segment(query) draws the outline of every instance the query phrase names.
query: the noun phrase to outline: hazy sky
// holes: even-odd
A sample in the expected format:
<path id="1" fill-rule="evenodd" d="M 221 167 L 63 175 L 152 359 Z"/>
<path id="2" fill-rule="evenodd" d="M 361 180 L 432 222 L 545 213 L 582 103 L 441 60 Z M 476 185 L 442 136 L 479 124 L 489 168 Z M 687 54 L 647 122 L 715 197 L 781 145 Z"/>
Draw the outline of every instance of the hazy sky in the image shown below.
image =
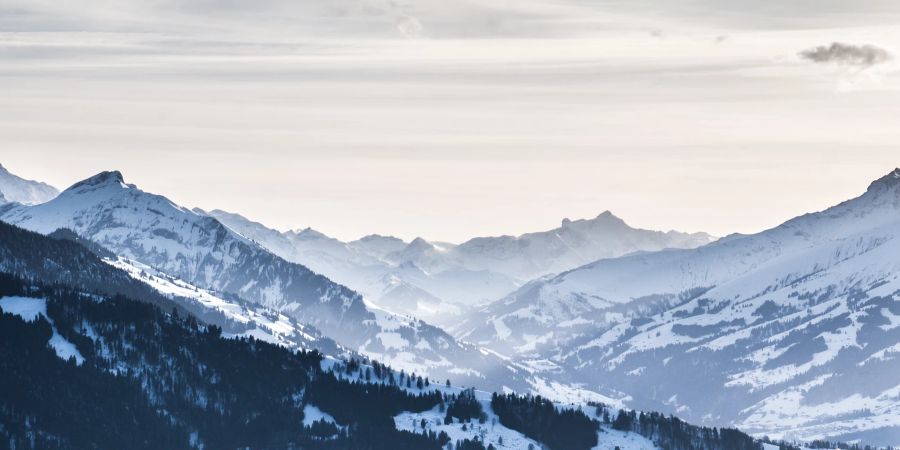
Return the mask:
<path id="1" fill-rule="evenodd" d="M 900 164 L 900 1 L 757 2 L 700 0 L 681 2 L 654 0 L 393 1 L 389 0 L 272 1 L 84 1 L 0 0 L 0 162 L 16 173 L 64 187 L 101 170 L 121 169 L 127 181 L 191 207 L 227 209 L 281 229 L 311 227 L 344 239 L 372 233 L 455 241 L 478 235 L 514 234 L 556 227 L 562 218 L 592 217 L 608 208 L 634 226 L 715 233 L 752 232 L 861 193 L 869 182 Z"/>

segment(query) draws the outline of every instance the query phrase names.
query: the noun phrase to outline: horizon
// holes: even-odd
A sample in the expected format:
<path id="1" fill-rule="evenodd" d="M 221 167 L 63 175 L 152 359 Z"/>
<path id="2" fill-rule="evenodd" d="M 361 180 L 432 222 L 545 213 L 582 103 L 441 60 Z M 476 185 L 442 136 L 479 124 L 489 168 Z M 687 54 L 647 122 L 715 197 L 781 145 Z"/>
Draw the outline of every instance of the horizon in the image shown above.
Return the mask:
<path id="1" fill-rule="evenodd" d="M 22 173 L 61 186 L 102 170 L 119 169 L 145 190 L 164 193 L 182 205 L 238 212 L 278 230 L 312 227 L 344 240 L 373 233 L 456 242 L 475 236 L 524 233 L 556 227 L 563 218 L 590 217 L 609 209 L 638 228 L 714 234 L 750 233 L 772 227 L 804 211 L 819 210 L 859 193 L 867 181 L 900 162 L 892 142 L 900 141 L 894 117 L 900 116 L 900 4 L 878 0 L 841 4 L 755 4 L 704 0 L 688 6 L 653 0 L 622 4 L 614 0 L 591 3 L 539 0 L 493 5 L 476 0 L 450 5 L 429 0 L 406 5 L 380 0 L 343 0 L 335 4 L 299 3 L 276 0 L 246 4 L 212 1 L 177 3 L 117 0 L 99 8 L 90 1 L 57 2 L 10 0 L 12 9 L 0 9 L 0 72 L 7 88 L 0 95 L 0 133 L 6 138 L 2 158 Z"/>
<path id="2" fill-rule="evenodd" d="M 77 183 L 106 171 L 116 171 L 121 172 L 126 183 L 135 185 L 143 191 L 164 196 L 181 206 L 191 209 L 197 208 L 207 211 L 219 210 L 240 215 L 248 219 L 280 232 L 297 231 L 309 228 L 344 242 L 354 241 L 370 235 L 397 237 L 408 243 L 417 238 L 422 238 L 429 242 L 438 243 L 448 243 L 457 245 L 477 237 L 513 236 L 518 237 L 524 234 L 546 231 L 559 228 L 563 221 L 593 220 L 607 211 L 633 228 L 664 232 L 707 233 L 716 240 L 733 234 L 753 234 L 773 228 L 793 218 L 809 213 L 821 211 L 862 194 L 870 183 L 898 169 L 894 167 L 859 183 L 845 183 L 857 185 L 842 197 L 822 201 L 830 202 L 808 210 L 796 211 L 780 219 L 774 218 L 775 222 L 758 229 L 743 231 L 731 231 L 723 233 L 710 232 L 704 229 L 688 230 L 668 227 L 664 224 L 656 224 L 648 226 L 635 224 L 632 220 L 612 209 L 602 209 L 596 214 L 575 217 L 570 215 L 558 218 L 553 224 L 552 218 L 541 217 L 548 224 L 543 228 L 526 230 L 519 232 L 500 231 L 492 233 L 474 234 L 454 240 L 435 238 L 421 232 L 403 235 L 393 232 L 370 231 L 359 235 L 343 236 L 334 234 L 330 230 L 310 225 L 303 225 L 284 227 L 278 227 L 261 218 L 238 209 L 231 209 L 227 207 L 185 203 L 177 199 L 178 194 L 159 190 L 149 189 L 142 182 L 129 178 L 129 171 L 116 168 L 99 170 L 88 175 L 74 178 L 70 181 L 60 184 L 51 182 L 35 173 L 24 173 L 15 169 L 4 163 L 0 165 L 14 175 L 30 180 L 47 183 L 61 192 Z M 152 185 L 155 180 L 151 178 L 148 182 Z M 177 185 L 177 180 L 170 182 Z"/>

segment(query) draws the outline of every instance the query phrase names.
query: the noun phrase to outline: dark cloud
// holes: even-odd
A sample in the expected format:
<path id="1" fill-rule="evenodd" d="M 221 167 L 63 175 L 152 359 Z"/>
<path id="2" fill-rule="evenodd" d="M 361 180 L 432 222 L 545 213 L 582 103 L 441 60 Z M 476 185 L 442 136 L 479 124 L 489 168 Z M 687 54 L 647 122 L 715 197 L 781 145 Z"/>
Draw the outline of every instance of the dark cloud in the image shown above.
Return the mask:
<path id="1" fill-rule="evenodd" d="M 892 57 L 890 53 L 884 49 L 873 45 L 857 45 L 834 42 L 827 46 L 819 46 L 799 52 L 799 57 L 818 63 L 834 63 L 842 65 L 855 66 L 864 68 L 890 60 Z"/>

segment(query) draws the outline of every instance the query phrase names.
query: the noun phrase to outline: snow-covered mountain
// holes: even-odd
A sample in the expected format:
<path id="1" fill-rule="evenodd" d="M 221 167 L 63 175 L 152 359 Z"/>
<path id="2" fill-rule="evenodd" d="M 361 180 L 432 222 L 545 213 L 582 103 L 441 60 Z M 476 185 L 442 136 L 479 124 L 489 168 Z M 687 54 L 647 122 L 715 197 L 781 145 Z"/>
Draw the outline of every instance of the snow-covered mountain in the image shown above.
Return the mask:
<path id="1" fill-rule="evenodd" d="M 217 325 L 222 328 L 223 336 L 231 338 L 250 337 L 295 350 L 316 350 L 333 357 L 347 357 L 355 355 L 312 327 L 302 324 L 280 312 L 242 300 L 233 296 L 226 297 L 217 293 L 196 287 L 184 281 L 161 272 L 139 262 L 118 257 L 104 260 L 107 264 L 123 271 L 133 278 L 148 285 L 207 324 Z"/>
<path id="2" fill-rule="evenodd" d="M 147 265 L 201 287 L 240 295 L 259 304 L 294 314 L 298 319 L 328 332 L 338 331 L 345 320 L 363 321 L 369 315 L 359 295 L 300 265 L 287 262 L 225 227 L 214 219 L 179 206 L 164 197 L 142 191 L 135 186 L 126 184 L 120 172 L 104 172 L 73 185 L 49 202 L 33 206 L 21 206 L 6 211 L 0 218 L 5 221 L 46 235 L 60 228 L 66 228 L 120 255 Z"/>
<path id="3" fill-rule="evenodd" d="M 27 205 L 32 205 L 46 202 L 58 195 L 59 191 L 55 188 L 45 183 L 22 178 L 10 172 L 0 163 L 0 204 L 11 202 L 15 202 Z"/>
<path id="4" fill-rule="evenodd" d="M 803 438 L 837 437 L 893 444 L 900 442 L 900 235 L 900 172 L 899 168 L 872 183 L 863 195 L 817 213 L 800 216 L 772 229 L 751 235 L 733 235 L 697 249 L 660 251 L 601 260 L 547 279 L 539 280 L 474 313 L 456 331 L 457 336 L 519 358 L 542 362 L 545 372 L 594 388 L 602 386 L 631 395 L 633 407 L 667 410 L 687 419 L 709 423 L 730 423 L 752 432 Z"/>
<path id="5" fill-rule="evenodd" d="M 399 448 L 443 448 L 506 449 L 545 448 L 582 450 L 644 449 L 775 450 L 780 447 L 756 441 L 738 430 L 701 428 L 655 413 L 624 412 L 616 404 L 587 404 L 585 396 L 555 403 L 543 397 L 479 391 L 435 382 L 415 373 L 400 371 L 352 353 L 283 314 L 236 298 L 202 289 L 143 264 L 120 257 L 64 228 L 45 236 L 0 222 L 0 355 L 0 395 L 0 438 L 12 448 L 190 448 L 275 447 L 392 449 Z"/>
<path id="6" fill-rule="evenodd" d="M 371 235 L 352 242 L 342 242 L 310 228 L 280 232 L 237 214 L 214 210 L 207 213 L 232 229 L 254 241 L 287 260 L 301 264 L 357 291 L 373 303 L 401 314 L 409 315 L 440 325 L 447 325 L 463 309 L 466 302 L 485 302 L 503 295 L 517 288 L 519 284 L 509 277 L 486 270 L 470 271 L 459 268 L 458 264 L 446 264 L 440 270 L 426 271 L 404 256 L 428 251 L 434 245 L 421 238 L 408 243 L 394 237 Z"/>
<path id="7" fill-rule="evenodd" d="M 472 305 L 486 303 L 506 295 L 533 278 L 573 268 L 600 258 L 668 248 L 692 248 L 709 243 L 714 239 L 706 233 L 657 232 L 632 228 L 607 211 L 592 219 L 571 221 L 566 219 L 558 229 L 515 237 L 507 236 L 475 238 L 458 245 L 417 238 L 408 243 L 397 238 L 373 235 L 351 242 L 343 242 L 311 229 L 280 232 L 236 214 L 215 210 L 208 213 L 239 233 L 259 243 L 285 259 L 303 264 L 363 294 L 370 301 L 397 312 L 414 316 L 445 326 L 455 323 L 457 314 Z"/>
<path id="8" fill-rule="evenodd" d="M 528 388 L 521 371 L 502 359 L 475 346 L 458 342 L 441 329 L 417 320 L 368 307 L 359 294 L 303 266 L 283 259 L 256 242 L 236 232 L 209 215 L 177 205 L 165 197 L 145 192 L 125 182 L 121 173 L 114 171 L 101 173 L 75 184 L 47 203 L 32 206 L 18 205 L 5 209 L 0 217 L 4 221 L 45 235 L 65 227 L 123 258 L 147 267 L 145 272 L 158 274 L 151 277 L 141 277 L 142 281 L 177 280 L 187 286 L 235 296 L 283 315 L 301 324 L 311 325 L 343 346 L 365 355 L 375 356 L 397 367 L 463 383 L 488 385 L 501 382 L 519 388 Z M 297 239 L 312 236 L 308 233 L 294 233 Z"/>
<path id="9" fill-rule="evenodd" d="M 712 242 L 715 238 L 705 233 L 684 233 L 675 231 L 663 232 L 633 228 L 607 210 L 594 218 L 575 220 L 564 219 L 560 227 L 546 231 L 526 234 L 519 236 L 480 237 L 469 240 L 452 249 L 452 257 L 462 261 L 462 265 L 469 270 L 490 270 L 521 280 L 530 280 L 541 276 L 562 272 L 602 258 L 616 257 L 636 252 L 653 251 L 669 248 L 695 248 Z M 423 261 L 420 265 L 427 269 L 429 265 Z M 419 260 L 411 259 L 419 265 Z"/>

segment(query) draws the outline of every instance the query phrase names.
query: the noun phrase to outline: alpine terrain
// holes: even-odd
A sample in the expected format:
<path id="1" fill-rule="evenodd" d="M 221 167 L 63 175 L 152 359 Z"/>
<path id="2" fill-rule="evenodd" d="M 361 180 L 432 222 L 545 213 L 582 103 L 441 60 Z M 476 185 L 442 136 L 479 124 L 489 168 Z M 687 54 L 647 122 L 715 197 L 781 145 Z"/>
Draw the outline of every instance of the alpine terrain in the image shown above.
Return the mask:
<path id="1" fill-rule="evenodd" d="M 348 349 L 388 362 L 408 371 L 427 372 L 435 377 L 492 388 L 527 388 L 524 373 L 503 359 L 475 346 L 457 341 L 441 329 L 416 319 L 397 315 L 366 305 L 361 295 L 299 264 L 289 262 L 224 225 L 213 217 L 179 206 L 162 196 L 145 192 L 125 182 L 120 172 L 102 172 L 75 184 L 50 201 L 39 205 L 11 205 L 0 214 L 0 220 L 43 234 L 65 229 L 112 252 L 110 263 L 165 291 L 173 291 L 181 297 L 191 297 L 187 291 L 196 291 L 196 301 L 218 312 L 246 308 L 262 313 L 260 307 L 272 311 L 274 322 L 290 321 L 313 327 Z M 248 319 L 245 315 L 232 318 L 238 321 Z M 221 304 L 229 298 L 232 306 Z"/>
<path id="2" fill-rule="evenodd" d="M 695 249 L 674 249 L 603 259 L 549 278 L 533 281 L 502 299 L 476 311 L 454 330 L 457 336 L 522 361 L 569 382 L 583 383 L 586 388 L 620 393 L 630 406 L 666 411 L 702 423 L 729 423 L 756 434 L 808 440 L 830 438 L 896 445 L 900 439 L 900 299 L 900 168 L 872 182 L 863 195 L 816 213 L 805 214 L 758 234 L 729 236 Z"/>
<path id="3" fill-rule="evenodd" d="M 541 397 L 482 392 L 439 383 L 336 348 L 324 352 L 270 339 L 293 334 L 289 324 L 272 314 L 243 309 L 175 279 L 122 260 L 110 260 L 109 251 L 64 229 L 46 236 L 0 222 L 0 438 L 0 444 L 9 449 L 144 448 L 191 449 L 220 448 L 399 449 L 496 449 L 547 448 L 579 450 L 625 448 L 640 449 L 700 447 L 717 450 L 760 450 L 778 446 L 758 441 L 738 430 L 696 427 L 656 413 L 616 410 L 601 404 L 564 405 Z M 205 305 L 213 304 L 230 319 L 248 317 L 251 332 L 235 335 L 206 320 L 217 318 L 182 306 L 194 300 Z M 308 334 L 306 345 L 326 345 Z M 292 331 L 302 334 L 312 330 L 301 327 Z"/>
<path id="4" fill-rule="evenodd" d="M 516 236 L 477 237 L 457 245 L 417 238 L 408 243 L 391 236 L 370 235 L 351 242 L 342 242 L 310 228 L 280 232 L 237 214 L 214 210 L 208 213 L 229 227 L 287 260 L 305 265 L 363 294 L 367 299 L 391 311 L 415 316 L 441 326 L 449 326 L 456 323 L 460 314 L 474 305 L 488 303 L 509 293 L 532 279 L 574 268 L 598 259 L 669 248 L 694 248 L 711 242 L 715 238 L 705 233 L 660 232 L 633 228 L 607 210 L 593 219 L 564 220 L 558 229 Z"/>
<path id="5" fill-rule="evenodd" d="M 0 205 L 7 203 L 14 202 L 29 205 L 39 204 L 48 201 L 60 193 L 57 189 L 47 184 L 42 182 L 24 179 L 10 172 L 7 168 L 0 164 Z"/>
<path id="6" fill-rule="evenodd" d="M 787 450 L 802 448 L 784 441 L 811 442 L 817 448 L 834 448 L 839 440 L 893 446 L 900 430 L 900 301 L 900 168 L 873 182 L 861 196 L 759 233 L 712 239 L 708 235 L 636 230 L 608 212 L 589 220 L 566 221 L 556 230 L 517 237 L 477 238 L 458 245 L 372 235 L 346 243 L 309 229 L 280 232 L 231 213 L 186 208 L 127 183 L 119 171 L 101 172 L 42 202 L 12 201 L 0 207 L 0 357 L 0 441 L 10 448 L 472 448 Z M 108 386 L 109 402 L 89 400 L 99 386 Z M 370 299 L 340 282 L 380 290 Z M 444 318 L 446 330 L 421 318 Z M 504 279 L 509 293 L 490 281 Z M 480 292 L 478 301 L 462 292 Z"/>

